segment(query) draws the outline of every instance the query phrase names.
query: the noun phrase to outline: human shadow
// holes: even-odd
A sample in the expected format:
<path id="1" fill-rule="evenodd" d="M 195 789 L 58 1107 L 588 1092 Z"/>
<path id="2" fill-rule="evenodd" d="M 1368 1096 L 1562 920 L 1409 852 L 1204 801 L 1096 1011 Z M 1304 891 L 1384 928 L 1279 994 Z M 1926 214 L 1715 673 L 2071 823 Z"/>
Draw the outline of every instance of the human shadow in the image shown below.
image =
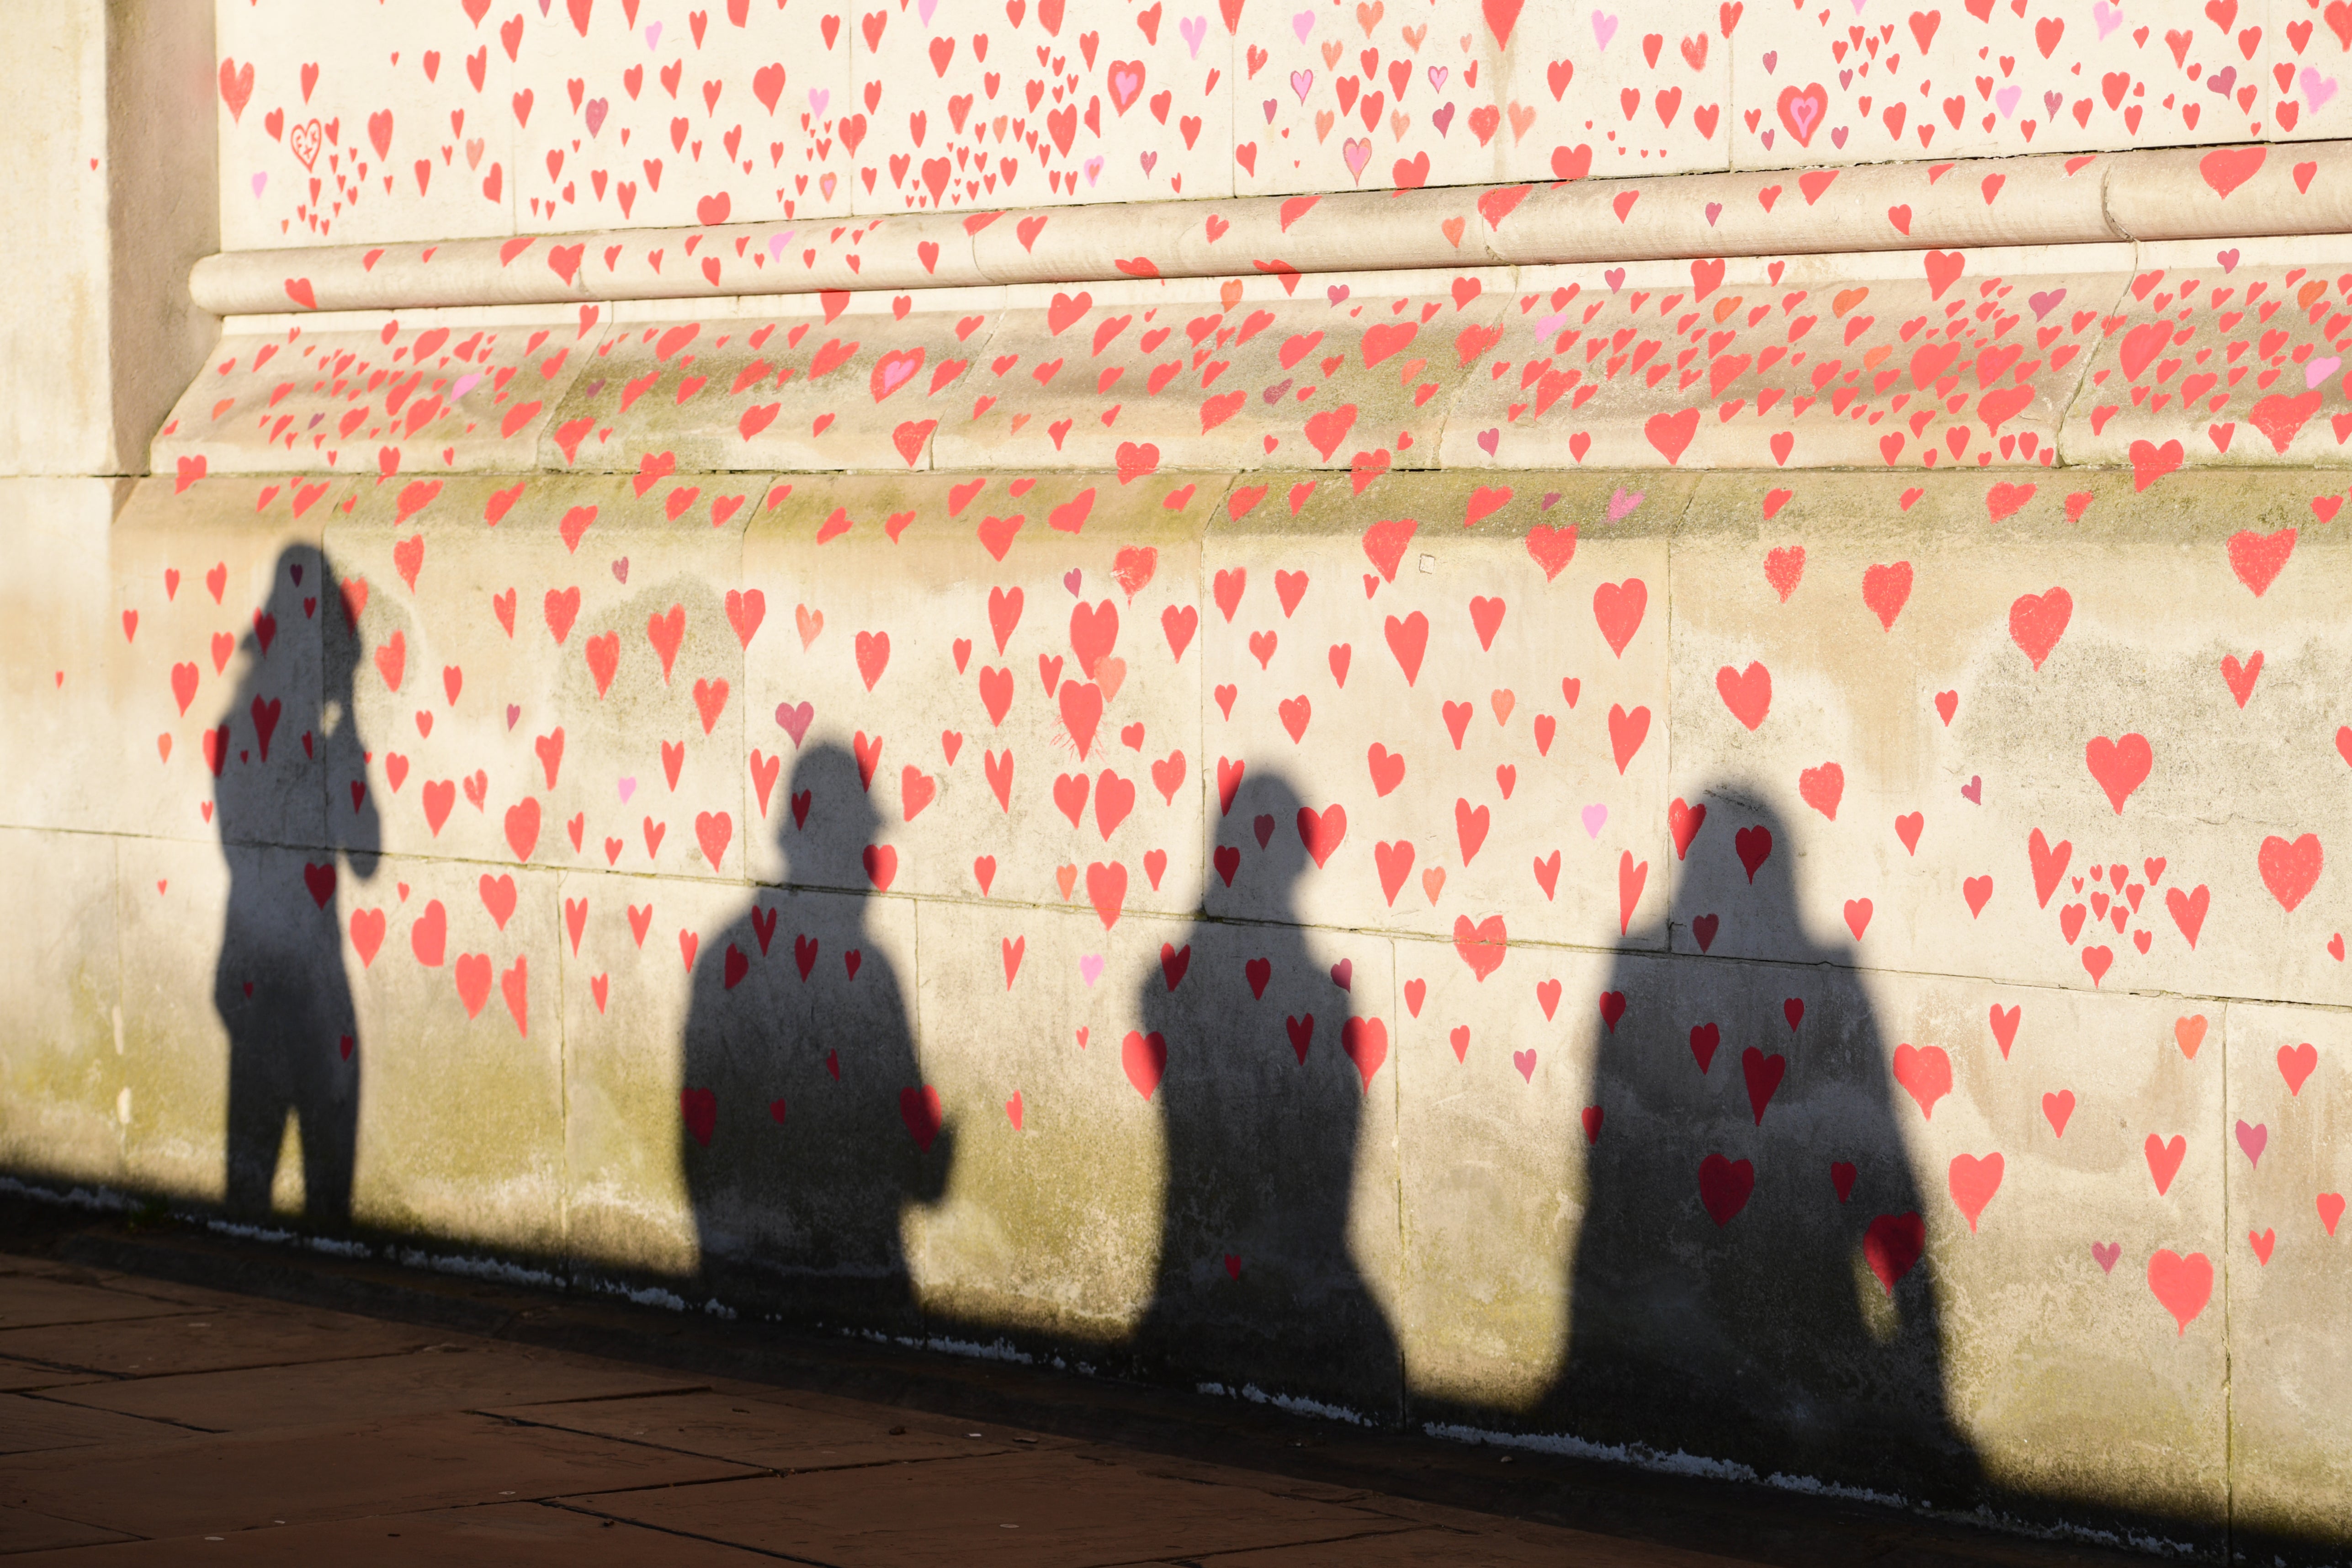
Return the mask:
<path id="1" fill-rule="evenodd" d="M 1369 1291 L 1350 1245 L 1349 1224 L 1365 1102 L 1386 1051 L 1384 1033 L 1376 1057 L 1351 1032 L 1351 992 L 1308 949 L 1295 902 L 1297 881 L 1313 867 L 1299 825 L 1301 802 L 1285 778 L 1251 767 L 1218 826 L 1219 853 L 1239 854 L 1226 903 L 1234 919 L 1198 919 L 1139 980 L 1140 1037 L 1124 1048 L 1165 1054 L 1155 1096 L 1164 1131 L 1165 1176 L 1155 1292 L 1130 1345 L 1148 1374 L 1321 1401 L 1384 1423 L 1396 1419 L 1402 1393 L 1399 1350 L 1385 1312 Z M 1351 1039 L 1373 1073 L 1363 1072 L 1342 1042 Z"/>
<path id="2" fill-rule="evenodd" d="M 908 1330 L 919 1321 L 901 1234 L 907 1209 L 940 1201 L 953 1157 L 954 1131 L 943 1124 L 937 1094 L 924 1085 L 904 992 L 873 927 L 877 909 L 865 856 L 882 826 L 848 749 L 815 742 L 801 753 L 774 812 L 789 873 L 784 889 L 761 893 L 722 931 L 703 940 L 694 969 L 681 1062 L 679 1151 L 698 1237 L 700 1284 L 718 1297 L 751 1300 L 803 1319 Z"/>
<path id="3" fill-rule="evenodd" d="M 1887 1048 L 1848 942 L 1817 936 L 1799 902 L 1793 873 L 1801 851 L 1789 826 L 1768 811 L 1730 808 L 1720 795 L 1677 873 L 1668 921 L 1679 956 L 1662 957 L 1670 931 L 1654 928 L 1630 941 L 1603 993 L 1603 1019 L 1622 997 L 1623 1013 L 1603 1029 L 1590 1096 L 1602 1121 L 1584 1153 L 1583 1213 L 1570 1278 L 1570 1336 L 1563 1365 L 1542 1406 L 1546 1424 L 1585 1439 L 1735 1461 L 1757 1471 L 1901 1492 L 1914 1500 L 1966 1501 L 1979 1485 L 1978 1457 L 1949 1419 L 1937 1283 L 1922 1256 L 1925 1209 L 1898 1121 Z"/>
<path id="4" fill-rule="evenodd" d="M 226 1197 L 230 1211 L 252 1216 L 268 1213 L 290 1120 L 300 1149 L 305 1217 L 315 1226 L 340 1229 L 350 1218 L 362 1058 L 334 894 L 340 865 L 365 881 L 375 872 L 381 831 L 372 795 L 363 788 L 366 747 L 359 735 L 352 685 L 361 645 L 355 629 L 332 610 L 340 586 L 330 560 L 316 546 L 289 545 L 276 561 L 267 601 L 238 641 L 239 674 L 234 694 L 205 742 L 205 763 L 215 771 L 214 816 L 229 881 L 213 1000 L 229 1040 Z M 306 646 L 320 649 L 315 673 L 300 656 Z M 315 846 L 306 837 L 315 825 L 324 828 Z"/>

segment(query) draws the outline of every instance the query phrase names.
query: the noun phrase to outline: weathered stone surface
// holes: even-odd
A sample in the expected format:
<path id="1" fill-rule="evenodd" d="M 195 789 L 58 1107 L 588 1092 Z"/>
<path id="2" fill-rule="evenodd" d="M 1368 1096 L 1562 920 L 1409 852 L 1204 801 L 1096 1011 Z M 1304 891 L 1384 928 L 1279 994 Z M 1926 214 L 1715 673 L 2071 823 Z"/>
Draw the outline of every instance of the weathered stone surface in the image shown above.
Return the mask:
<path id="1" fill-rule="evenodd" d="M 26 993 L 70 997 L 12 1044 L 11 1124 L 25 1167 L 540 1259 L 700 1301 L 1138 1370 L 1356 1414 L 1664 1452 L 1918 1497 L 2060 1510 L 2103 1499 L 2193 1521 L 2246 1481 L 2279 1529 L 2308 1527 L 2308 1467 L 2265 1401 L 2224 1402 L 2221 1358 L 2257 1300 L 2321 1255 L 2325 1146 L 2287 1128 L 2326 1072 L 2277 1106 L 2272 1162 L 2228 1176 L 2252 1084 L 2223 1090 L 2233 1014 L 2294 1031 L 2340 988 L 2324 855 L 2294 848 L 2344 784 L 2327 722 L 2336 554 L 2305 491 L 2176 475 L 2153 490 L 1935 475 L 1888 507 L 1862 476 L 1694 479 L 1611 470 L 1559 474 L 875 476 L 453 477 L 404 518 L 398 481 L 335 481 L 310 543 L 245 479 L 152 482 L 111 534 L 110 575 L 128 598 L 191 564 L 133 639 L 86 639 L 107 680 L 168 692 L 168 664 L 269 605 L 284 630 L 239 651 L 222 777 L 181 745 L 135 801 L 173 837 L 10 831 L 27 883 L 65 898 L 74 881 L 123 978 L 79 987 L 28 949 Z M 2272 1264 L 2248 1266 L 2232 1187 L 2306 1165 Z M 245 687 L 282 703 L 315 681 L 307 758 L 279 725 L 266 773 Z M 2269 657 L 2242 709 L 2215 663 L 2260 641 Z M 2279 1348 L 2284 1412 L 2332 1374 Z M 2151 749 L 2139 780 L 2084 747 L 2137 733 Z M 1059 697 L 1087 676 L 1105 700 L 1087 736 Z M 111 619 L 64 575 L 56 620 Z M 2079 1434 L 2112 1420 L 2147 1440 L 2093 1453 Z M 2249 792 L 2223 770 L 2252 754 L 2276 785 Z M 2069 601 L 2041 630 L 2018 603 Z M 607 689 L 583 647 L 610 636 Z"/>
<path id="2" fill-rule="evenodd" d="M 1731 8 L 1696 30 L 1444 0 L 1432 18 L 1141 13 L 1109 32 L 1045 4 L 952 29 L 927 14 L 615 18 L 612 5 L 409 22 L 268 0 L 236 12 L 152 117 L 123 112 L 173 26 L 68 7 L 23 53 L 72 62 L 26 98 L 50 149 L 20 205 L 68 268 L 36 246 L 7 341 L 36 376 L 0 445 L 8 480 L 0 860 L 22 911 L 0 1037 L 0 1147 L 16 1176 L 224 1206 L 247 1220 L 476 1251 L 661 1299 L 1182 1380 L 1253 1396 L 2068 1522 L 2135 1512 L 2205 1548 L 2220 1519 L 2275 1537 L 2332 1530 L 2328 1024 L 2347 985 L 2335 824 L 2348 802 L 2341 527 L 2347 173 L 2334 78 L 2328 18 L 2180 16 L 2180 29 L 1955 9 L 1874 25 Z M 242 311 L 197 368 L 173 259 L 213 230 L 134 199 L 213 142 L 162 145 L 190 86 L 218 121 L 220 258 L 202 287 Z"/>

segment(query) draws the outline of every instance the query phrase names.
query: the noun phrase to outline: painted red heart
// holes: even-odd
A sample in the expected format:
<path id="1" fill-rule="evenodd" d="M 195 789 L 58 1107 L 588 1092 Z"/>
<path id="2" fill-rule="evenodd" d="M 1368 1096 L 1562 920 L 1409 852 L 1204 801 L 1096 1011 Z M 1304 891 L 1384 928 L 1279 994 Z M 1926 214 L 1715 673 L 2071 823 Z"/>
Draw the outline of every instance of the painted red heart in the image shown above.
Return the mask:
<path id="1" fill-rule="evenodd" d="M 1643 425 L 1645 437 L 1671 466 L 1677 464 L 1679 458 L 1687 448 L 1698 427 L 1699 411 L 1696 408 L 1686 408 L 1675 413 L 1662 413 L 1652 416 Z"/>
<path id="2" fill-rule="evenodd" d="M 1998 1192 L 2004 1175 L 2004 1159 L 1998 1152 L 1979 1157 L 1963 1153 L 1955 1156 L 1948 1167 L 1948 1188 L 1954 1203 L 1967 1218 L 1972 1234 L 1977 1232 L 1981 1213 Z"/>
<path id="3" fill-rule="evenodd" d="M 2054 648 L 2070 622 L 2074 605 L 2071 595 L 2063 587 L 2053 587 L 2040 595 L 2025 594 L 2012 603 L 2009 621 L 2011 638 L 2029 658 L 2037 671 Z"/>
<path id="4" fill-rule="evenodd" d="M 2298 538 L 2296 528 L 2287 527 L 2265 535 L 2248 530 L 2233 533 L 2227 542 L 2227 552 L 2235 575 L 2256 597 L 2262 596 L 2273 583 L 2292 554 Z"/>
<path id="5" fill-rule="evenodd" d="M 2306 833 L 2291 842 L 2278 836 L 2266 837 L 2258 853 L 2258 866 L 2265 885 L 2284 910 L 2293 912 L 2315 886 L 2324 864 L 2322 847 L 2317 835 Z"/>
<path id="6" fill-rule="evenodd" d="M 1897 1283 L 1907 1275 L 1924 1255 L 1926 1239 L 1925 1218 L 1915 1211 L 1898 1215 L 1875 1215 L 1865 1229 L 1863 1249 L 1866 1263 L 1891 1299 Z M 1853 1179 L 1848 1175 L 1848 1191 Z"/>
<path id="7" fill-rule="evenodd" d="M 1318 814 L 1307 805 L 1299 807 L 1297 817 L 1297 826 L 1302 843 L 1318 868 L 1322 868 L 1344 839 L 1347 830 L 1347 815 L 1343 805 L 1335 804 Z"/>
<path id="8" fill-rule="evenodd" d="M 943 1126 L 943 1110 L 941 1098 L 936 1087 L 924 1086 L 901 1088 L 898 1100 L 902 1120 L 919 1152 L 929 1152 Z"/>
<path id="9" fill-rule="evenodd" d="M 1368 1095 L 1370 1082 L 1387 1058 L 1389 1049 L 1388 1032 L 1385 1023 L 1379 1018 L 1364 1019 L 1350 1017 L 1341 1026 L 1341 1048 L 1358 1068 L 1364 1091 Z"/>
<path id="10" fill-rule="evenodd" d="M 1732 715 L 1750 731 L 1756 731 L 1768 716 L 1771 700 L 1771 679 L 1769 671 L 1760 661 L 1751 661 L 1743 672 L 1727 664 L 1719 669 L 1715 679 L 1717 692 Z"/>
<path id="11" fill-rule="evenodd" d="M 1504 918 L 1498 913 L 1474 923 L 1468 916 L 1457 916 L 1454 927 L 1454 942 L 1458 954 L 1481 983 L 1498 969 L 1506 955 L 1507 934 Z"/>
<path id="12" fill-rule="evenodd" d="M 1719 1228 L 1726 1226 L 1742 1210 L 1754 1191 L 1755 1173 L 1753 1163 L 1745 1159 L 1731 1162 L 1720 1153 L 1710 1153 L 1702 1160 L 1697 1176 L 1702 1205 Z"/>
<path id="13" fill-rule="evenodd" d="M 1934 1105 L 1953 1089 L 1953 1074 L 1948 1054 L 1940 1047 L 1917 1047 L 1906 1042 L 1899 1045 L 1894 1054 L 1892 1070 L 1896 1082 L 1915 1100 L 1926 1119 L 1931 1121 Z"/>
<path id="14" fill-rule="evenodd" d="M 2128 733 L 2114 741 L 2105 736 L 2095 737 L 2086 745 L 2086 762 L 2089 771 L 2107 796 L 2116 814 L 2121 816 L 2126 800 L 2147 777 L 2152 766 L 2152 750 L 2146 737 L 2137 733 Z"/>
<path id="15" fill-rule="evenodd" d="M 688 1088 L 681 1090 L 680 1097 L 682 1118 L 688 1133 L 703 1148 L 709 1147 L 716 1126 L 717 1104 L 715 1092 L 709 1089 Z"/>
<path id="16" fill-rule="evenodd" d="M 1828 99 L 1824 85 L 1816 82 L 1801 89 L 1794 86 L 1783 88 L 1776 105 L 1778 116 L 1783 127 L 1802 145 L 1808 146 L 1828 111 Z"/>
<path id="17" fill-rule="evenodd" d="M 2184 1337 L 2187 1326 L 2200 1314 L 2211 1297 L 2214 1269 L 2204 1253 L 2191 1253 L 2185 1258 L 2168 1249 L 2159 1249 L 2150 1257 L 2147 1277 L 2149 1289 L 2178 1325 L 2178 1334 Z"/>
<path id="18" fill-rule="evenodd" d="M 1147 1035 L 1131 1029 L 1123 1037 L 1121 1056 L 1122 1067 L 1130 1083 L 1148 1101 L 1153 1097 L 1163 1078 L 1168 1058 L 1168 1046 L 1163 1037 L 1158 1030 Z"/>

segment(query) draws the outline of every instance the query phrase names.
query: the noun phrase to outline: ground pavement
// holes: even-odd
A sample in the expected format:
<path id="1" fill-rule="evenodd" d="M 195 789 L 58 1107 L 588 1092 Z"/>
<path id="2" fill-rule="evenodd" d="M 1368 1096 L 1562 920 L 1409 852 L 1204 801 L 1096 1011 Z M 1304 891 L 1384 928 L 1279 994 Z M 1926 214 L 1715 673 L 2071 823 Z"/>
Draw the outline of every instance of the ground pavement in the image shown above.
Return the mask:
<path id="1" fill-rule="evenodd" d="M 1737 1563 L 2037 1568 L 2137 1561 L 1788 1494 L 1350 1429 L 1223 1400 L 636 1307 L 226 1239 L 188 1225 L 132 1225 L 13 1204 L 0 1206 L 0 1553 L 27 1563 L 263 1563 L 737 1564 L 766 1560 L 842 1565 L 1190 1563 L 1223 1568 L 1544 1563 L 1551 1568 L 1727 1568 Z"/>

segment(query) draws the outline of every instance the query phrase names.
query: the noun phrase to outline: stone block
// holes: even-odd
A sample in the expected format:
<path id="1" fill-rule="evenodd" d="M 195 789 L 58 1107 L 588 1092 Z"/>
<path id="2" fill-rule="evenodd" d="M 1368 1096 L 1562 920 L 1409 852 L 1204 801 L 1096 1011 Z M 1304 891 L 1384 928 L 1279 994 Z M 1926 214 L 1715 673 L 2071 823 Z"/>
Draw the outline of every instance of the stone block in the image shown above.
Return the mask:
<path id="1" fill-rule="evenodd" d="M 2346 1247 L 2352 1246 L 2352 1227 L 2343 1225 L 2345 1195 L 2352 1191 L 2352 1158 L 2337 1135 L 2347 1093 L 2336 1014 L 2234 1002 L 2212 1024 L 2206 1048 L 2225 1053 L 2209 1070 L 2226 1079 L 2226 1121 L 2217 1153 L 2227 1173 L 2226 1220 L 2215 1253 L 2230 1347 L 2231 1492 L 2235 1528 L 2264 1549 L 2301 1561 L 2316 1542 L 2341 1540 L 2347 1532 L 2345 1403 L 2347 1360 L 2328 1304 L 2340 1299 Z"/>
<path id="2" fill-rule="evenodd" d="M 160 576 L 131 607 L 120 605 L 109 559 L 110 524 L 130 489 L 125 482 L 101 479 L 0 479 L 0 514 L 17 550 L 7 572 L 0 574 L 0 623 L 7 626 L 5 659 L 0 659 L 0 694 L 9 718 L 11 742 L 0 752 L 0 820 L 18 826 L 102 827 L 131 803 L 93 786 L 91 780 L 146 763 L 145 772 L 129 775 L 152 784 L 156 757 L 152 738 L 144 760 L 137 757 L 112 718 L 139 662 L 132 653 L 141 619 L 152 623 L 164 598 Z"/>
<path id="3" fill-rule="evenodd" d="M 547 476 L 523 480 L 450 479 L 427 510 L 405 518 L 383 493 L 336 522 L 328 545 L 341 571 L 369 584 L 358 630 L 355 722 L 379 757 L 370 765 L 388 848 L 513 865 L 646 864 L 682 875 L 739 875 L 744 787 L 734 768 L 742 735 L 742 643 L 726 605 L 741 544 L 740 510 L 758 502 L 756 485 L 737 489 L 713 529 L 708 507 L 677 510 L 611 476 Z"/>
<path id="4" fill-rule="evenodd" d="M 569 943 L 559 998 L 565 1048 L 564 1156 L 569 1243 L 575 1255 L 599 1268 L 694 1280 L 702 1265 L 697 1210 L 684 1171 L 682 1150 L 698 1128 L 707 1137 L 719 1126 L 715 1102 L 709 1122 L 695 1121 L 680 1097 L 720 1086 L 686 1076 L 686 1037 L 696 992 L 695 965 L 706 962 L 720 996 L 730 994 L 726 980 L 740 966 L 789 963 L 793 932 L 761 945 L 746 912 L 749 889 L 667 878 L 585 870 L 566 873 L 561 887 Z M 730 1093 L 722 1151 L 742 1140 L 772 1144 L 782 1133 L 759 1123 L 767 1108 Z M 798 1100 L 805 1072 L 789 1085 L 773 1086 Z"/>
<path id="5" fill-rule="evenodd" d="M 154 468 L 182 480 L 241 471 L 279 476 L 268 483 L 306 511 L 325 487 L 331 507 L 349 498 L 362 477 L 416 499 L 450 473 L 528 469 L 572 384 L 598 374 L 583 338 L 614 306 L 555 306 L 409 311 L 394 320 L 360 312 L 243 318 L 217 342 L 210 364 L 186 389 L 152 447 Z"/>
<path id="6" fill-rule="evenodd" d="M 180 838 L 320 845 L 332 826 L 348 839 L 350 826 L 328 816 L 328 794 L 359 776 L 362 764 L 348 722 L 351 649 L 324 630 L 338 612 L 319 513 L 298 519 L 287 504 L 257 512 L 252 481 L 225 478 L 180 488 L 163 479 L 142 481 L 116 519 L 107 541 L 112 584 L 106 675 L 113 755 L 90 772 L 73 811 L 79 824 Z"/>
<path id="7" fill-rule="evenodd" d="M 1741 847 L 1752 807 L 1769 804 L 1798 834 L 1805 910 L 1825 932 L 1843 922 L 1870 965 L 1929 970 L 1959 964 L 1990 976 L 2076 987 L 2161 984 L 2170 973 L 2231 994 L 2334 997 L 2344 984 L 2324 890 L 2323 804 L 2348 789 L 2322 694 L 2340 683 L 2339 659 L 2317 628 L 2339 571 L 2331 543 L 2295 542 L 2283 497 L 2260 515 L 2221 500 L 2221 478 L 2181 477 L 2143 498 L 2097 479 L 2073 489 L 1955 478 L 1923 483 L 1907 509 L 1864 501 L 1860 479 L 1809 479 L 1704 491 L 1678 558 L 1674 731 L 1678 789 L 1695 805 L 1714 803 L 1688 858 L 1733 953 L 1773 952 L 1737 913 L 1748 883 Z M 2230 762 L 2263 755 L 2262 784 L 2248 789 Z M 2256 596 L 2232 560 L 2278 573 Z M 1827 542 L 1815 519 L 1864 515 Z M 2230 680 L 2234 665 L 2248 696 L 2241 709 Z M 2254 669 L 2252 643 L 2278 650 Z"/>
<path id="8" fill-rule="evenodd" d="M 599 336 L 595 372 L 574 378 L 546 426 L 539 457 L 542 466 L 637 472 L 652 482 L 664 475 L 745 468 L 903 470 L 920 462 L 932 430 L 961 396 L 954 389 L 991 338 L 1001 299 L 1000 290 L 950 291 L 915 313 L 900 305 L 911 297 L 866 293 L 782 296 L 730 302 L 646 302 Z"/>
<path id="9" fill-rule="evenodd" d="M 10 945 L 6 1009 L 0 1031 L 0 1152 L 9 1170 L 29 1179 L 115 1184 L 123 1179 L 124 1120 L 131 1102 L 126 1081 L 121 984 L 122 922 L 118 910 L 117 847 L 105 837 L 0 828 L 0 882 L 12 889 L 23 919 Z"/>
<path id="10" fill-rule="evenodd" d="M 1599 477 L 1530 475 L 1496 488 L 1455 476 L 1395 474 L 1362 489 L 1335 478 L 1276 487 L 1213 536 L 1206 566 L 1215 612 L 1204 621 L 1203 675 L 1214 698 L 1203 762 L 1244 766 L 1233 805 L 1215 823 L 1219 863 L 1207 907 L 1220 914 L 1397 929 L 1450 939 L 1495 921 L 1522 940 L 1597 942 L 1664 890 L 1666 662 L 1673 616 L 1667 570 L 1673 523 L 1688 485 L 1672 480 L 1636 492 Z M 1287 904 L 1268 900 L 1252 864 L 1276 836 L 1296 853 L 1303 807 L 1314 811 L 1321 861 Z"/>
<path id="11" fill-rule="evenodd" d="M 775 844 L 751 863 L 761 879 L 964 898 L 973 893 L 1090 907 L 1180 911 L 1197 907 L 1200 885 L 1198 527 L 1215 487 L 1087 475 L 1011 480 L 863 477 L 802 491 L 756 520 L 746 541 L 743 583 L 763 595 L 771 624 L 747 654 L 745 722 L 770 752 L 753 765 L 793 764 L 772 786 L 760 783 L 759 818 L 775 823 Z"/>
<path id="12" fill-rule="evenodd" d="M 558 874 L 543 868 L 488 868 L 462 860 L 388 855 L 348 866 L 341 900 L 353 1046 L 339 1068 L 352 1076 L 352 1222 L 373 1230 L 544 1258 L 562 1255 L 565 1242 L 565 964 Z M 291 1041 L 289 1047 L 336 1051 L 339 1041 Z"/>

